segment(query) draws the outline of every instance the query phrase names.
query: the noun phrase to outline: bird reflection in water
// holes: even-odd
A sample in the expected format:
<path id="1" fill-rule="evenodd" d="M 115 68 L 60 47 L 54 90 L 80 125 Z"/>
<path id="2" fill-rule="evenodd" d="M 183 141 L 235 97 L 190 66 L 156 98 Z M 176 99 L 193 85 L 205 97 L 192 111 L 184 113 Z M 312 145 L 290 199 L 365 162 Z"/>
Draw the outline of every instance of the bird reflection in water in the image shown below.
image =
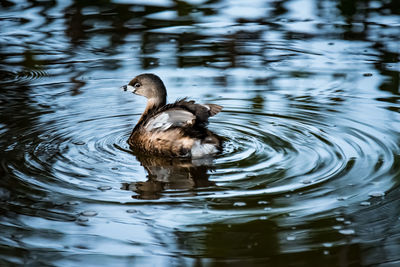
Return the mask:
<path id="1" fill-rule="evenodd" d="M 165 191 L 171 190 L 171 191 L 185 196 L 192 195 L 196 195 L 196 192 L 192 189 L 204 187 L 214 186 L 215 182 L 209 181 L 209 171 L 212 171 L 213 157 L 199 159 L 181 158 L 166 158 L 144 155 L 136 155 L 137 159 L 145 169 L 148 174 L 147 177 L 147 181 L 139 182 L 123 183 L 121 189 L 135 192 L 138 195 L 133 195 L 132 198 L 143 199 L 159 199 Z"/>

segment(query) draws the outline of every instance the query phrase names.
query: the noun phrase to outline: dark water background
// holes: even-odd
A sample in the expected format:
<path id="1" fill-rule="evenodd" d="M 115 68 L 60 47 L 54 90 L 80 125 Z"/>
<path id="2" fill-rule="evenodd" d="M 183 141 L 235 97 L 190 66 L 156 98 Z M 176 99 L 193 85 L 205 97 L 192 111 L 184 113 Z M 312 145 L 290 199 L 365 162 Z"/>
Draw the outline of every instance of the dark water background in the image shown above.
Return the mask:
<path id="1" fill-rule="evenodd" d="M 399 88 L 400 18 L 400 1 L 293 0 L 283 1 L 196 0 L 180 1 L 163 0 L 133 1 L 19 1 L 1 0 L 0 13 L 0 265 L 65 266 L 131 265 L 176 266 L 264 265 L 279 266 L 400 266 L 400 92 Z M 223 112 L 212 118 L 209 128 L 227 139 L 223 153 L 213 160 L 185 161 L 138 157 L 130 153 L 126 141 L 145 106 L 145 99 L 118 90 L 133 77 L 144 72 L 154 72 L 163 79 L 168 89 L 169 102 L 186 95 L 200 102 L 209 102 L 224 105 Z"/>

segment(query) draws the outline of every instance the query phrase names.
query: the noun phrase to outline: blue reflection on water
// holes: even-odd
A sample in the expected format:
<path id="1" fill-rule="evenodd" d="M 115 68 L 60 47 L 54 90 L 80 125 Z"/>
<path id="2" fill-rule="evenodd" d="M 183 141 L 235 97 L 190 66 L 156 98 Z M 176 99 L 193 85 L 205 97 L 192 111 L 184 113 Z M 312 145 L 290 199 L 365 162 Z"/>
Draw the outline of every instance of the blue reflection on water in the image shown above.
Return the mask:
<path id="1" fill-rule="evenodd" d="M 73 265 L 78 261 L 91 265 L 102 263 L 109 265 L 136 264 L 175 265 L 215 264 L 232 262 L 279 265 L 372 265 L 399 261 L 398 197 L 400 170 L 399 165 L 399 9 L 396 1 L 377 2 L 300 0 L 296 1 L 181 1 L 117 1 L 98 3 L 63 1 L 57 2 L 5 1 L 1 2 L 0 60 L 1 106 L 0 136 L 1 172 L 0 189 L 1 213 L 0 264 Z M 211 162 L 183 161 L 141 156 L 130 153 L 126 140 L 145 106 L 145 99 L 118 91 L 120 86 L 141 72 L 153 72 L 162 77 L 168 89 L 169 101 L 188 96 L 200 102 L 216 103 L 224 106 L 223 112 L 212 118 L 209 128 L 227 139 L 224 152 Z"/>

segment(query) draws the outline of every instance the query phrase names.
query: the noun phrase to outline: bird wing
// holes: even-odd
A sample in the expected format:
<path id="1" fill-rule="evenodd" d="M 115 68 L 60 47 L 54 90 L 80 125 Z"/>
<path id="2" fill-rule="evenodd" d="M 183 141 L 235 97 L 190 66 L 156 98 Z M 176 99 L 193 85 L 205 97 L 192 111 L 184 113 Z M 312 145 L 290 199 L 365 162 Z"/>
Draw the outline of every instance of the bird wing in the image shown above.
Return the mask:
<path id="1" fill-rule="evenodd" d="M 176 105 L 188 110 L 195 115 L 196 119 L 201 123 L 207 123 L 209 117 L 213 116 L 220 112 L 221 111 L 223 107 L 219 105 L 213 104 L 199 104 L 192 100 L 188 101 L 185 100 L 187 99 L 183 99 L 183 100 L 176 102 Z"/>
<path id="2" fill-rule="evenodd" d="M 150 119 L 148 121 L 143 127 L 148 131 L 156 131 L 154 130 L 164 131 L 173 127 L 184 127 L 194 125 L 196 118 L 194 114 L 186 110 L 180 109 L 169 109 L 171 110 L 166 110 L 156 115 Z"/>

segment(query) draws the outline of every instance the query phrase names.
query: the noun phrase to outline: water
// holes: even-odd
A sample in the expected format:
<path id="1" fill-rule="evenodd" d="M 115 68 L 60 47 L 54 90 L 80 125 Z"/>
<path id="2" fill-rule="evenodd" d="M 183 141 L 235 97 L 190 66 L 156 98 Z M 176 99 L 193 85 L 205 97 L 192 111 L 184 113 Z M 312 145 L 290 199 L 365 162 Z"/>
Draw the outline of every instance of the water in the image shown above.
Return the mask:
<path id="1" fill-rule="evenodd" d="M 0 74 L 1 80 L 0 161 L 0 265 L 37 265 L 64 266 L 133 265 L 176 266 L 236 264 L 284 266 L 375 265 L 394 266 L 400 263 L 400 141 L 400 115 L 399 62 L 400 10 L 398 1 L 260 1 L 157 1 L 104 1 L 100 3 L 81 1 L 2 1 L 0 11 Z M 138 156 L 130 152 L 126 140 L 144 108 L 146 99 L 118 90 L 134 76 L 144 72 L 154 72 L 163 79 L 168 89 L 169 101 L 188 96 L 200 102 L 224 105 L 223 112 L 212 118 L 209 128 L 226 139 L 223 153 L 214 159 L 186 161 Z"/>

